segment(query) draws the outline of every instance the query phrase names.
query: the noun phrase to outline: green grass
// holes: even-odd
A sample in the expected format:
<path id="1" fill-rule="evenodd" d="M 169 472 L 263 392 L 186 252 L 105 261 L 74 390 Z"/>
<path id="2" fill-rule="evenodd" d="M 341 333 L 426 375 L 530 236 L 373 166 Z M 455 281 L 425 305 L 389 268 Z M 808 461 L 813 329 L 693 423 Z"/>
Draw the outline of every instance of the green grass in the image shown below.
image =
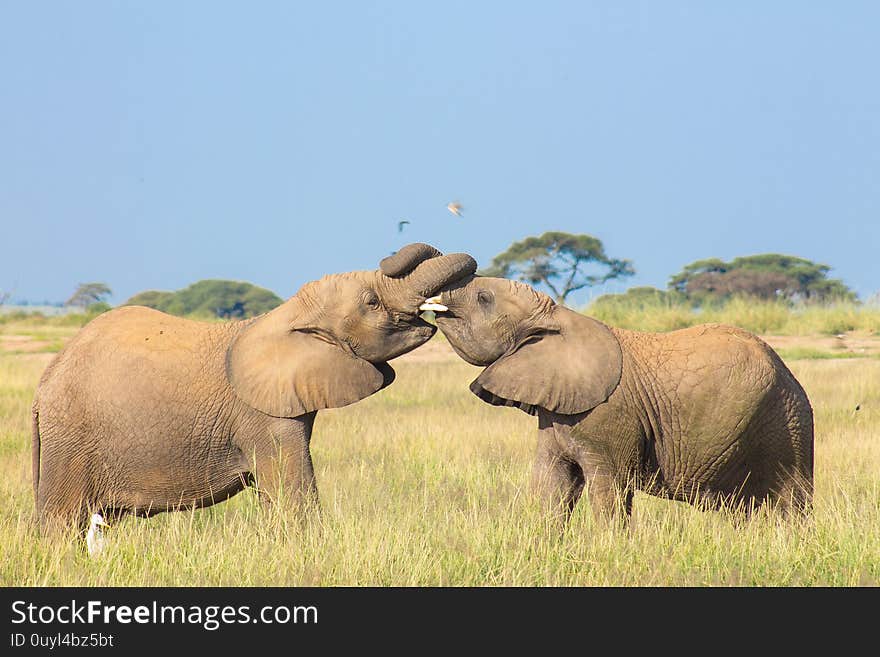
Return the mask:
<path id="1" fill-rule="evenodd" d="M 723 305 L 696 310 L 687 305 L 679 303 L 647 302 L 637 303 L 616 301 L 612 303 L 595 303 L 587 307 L 584 312 L 613 326 L 635 330 L 654 331 L 669 331 L 705 323 L 715 322 L 734 325 L 759 334 L 792 335 L 832 335 L 856 330 L 880 334 L 880 307 L 873 305 L 861 305 L 850 303 L 841 303 L 828 306 L 809 305 L 792 306 L 783 302 L 760 301 L 749 299 L 734 299 Z"/>
<path id="2" fill-rule="evenodd" d="M 570 529 L 560 538 L 549 531 L 527 491 L 535 440 L 535 419 L 513 409 L 490 407 L 466 390 L 477 369 L 459 361 L 397 364 L 398 378 L 390 388 L 347 408 L 324 411 L 318 414 L 312 448 L 323 507 L 321 521 L 303 524 L 277 512 L 263 510 L 250 491 L 209 509 L 160 515 L 148 520 L 126 518 L 108 532 L 110 547 L 101 560 L 88 559 L 77 536 L 40 538 L 32 526 L 29 408 L 34 386 L 50 355 L 0 355 L 0 581 L 1 585 L 406 585 L 694 585 L 829 586 L 880 585 L 880 361 L 875 359 L 791 360 L 790 365 L 812 399 L 816 420 L 816 491 L 814 517 L 807 523 L 788 522 L 769 512 L 743 523 L 723 513 L 701 512 L 686 505 L 638 495 L 630 529 L 618 530 L 594 525 L 585 499 L 576 508 Z"/>

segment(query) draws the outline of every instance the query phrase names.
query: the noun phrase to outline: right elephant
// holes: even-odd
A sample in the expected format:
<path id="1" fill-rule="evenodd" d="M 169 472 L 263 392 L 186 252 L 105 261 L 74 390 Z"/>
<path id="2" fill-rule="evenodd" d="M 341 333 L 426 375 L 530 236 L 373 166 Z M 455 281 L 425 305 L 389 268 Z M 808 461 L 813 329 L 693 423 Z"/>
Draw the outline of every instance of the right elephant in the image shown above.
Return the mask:
<path id="1" fill-rule="evenodd" d="M 767 502 L 787 511 L 807 512 L 811 505 L 813 485 L 813 421 L 811 405 L 802 387 L 776 353 L 755 335 L 729 325 L 707 324 L 664 334 L 615 329 L 557 304 L 528 285 L 505 279 L 471 276 L 451 286 L 421 306 L 435 311 L 437 324 L 457 353 L 467 362 L 485 368 L 469 388 L 489 404 L 516 407 L 538 417 L 539 437 L 532 483 L 546 501 L 548 511 L 564 524 L 586 485 L 595 516 L 629 516 L 634 491 L 716 508 L 726 506 L 750 511 Z"/>

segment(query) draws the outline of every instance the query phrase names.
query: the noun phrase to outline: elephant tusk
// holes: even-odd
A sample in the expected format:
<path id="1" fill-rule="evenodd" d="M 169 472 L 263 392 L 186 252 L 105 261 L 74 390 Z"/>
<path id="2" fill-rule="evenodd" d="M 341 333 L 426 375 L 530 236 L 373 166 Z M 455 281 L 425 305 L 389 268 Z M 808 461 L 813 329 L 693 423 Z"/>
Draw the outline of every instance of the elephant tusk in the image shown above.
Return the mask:
<path id="1" fill-rule="evenodd" d="M 424 303 L 419 306 L 419 310 L 424 311 L 430 310 L 432 311 L 439 312 L 448 311 L 448 307 L 440 303 L 440 295 L 429 298 L 427 298 Z"/>

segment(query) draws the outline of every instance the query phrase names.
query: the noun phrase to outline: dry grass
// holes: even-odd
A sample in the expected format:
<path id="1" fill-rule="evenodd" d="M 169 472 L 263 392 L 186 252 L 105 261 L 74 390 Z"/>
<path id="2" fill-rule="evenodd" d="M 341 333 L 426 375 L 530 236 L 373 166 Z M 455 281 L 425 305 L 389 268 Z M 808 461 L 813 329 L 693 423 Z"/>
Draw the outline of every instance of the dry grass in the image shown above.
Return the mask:
<path id="1" fill-rule="evenodd" d="M 51 354 L 0 353 L 0 584 L 7 585 L 633 585 L 880 585 L 880 359 L 791 360 L 790 365 L 810 395 L 816 414 L 816 507 L 810 523 L 791 523 L 767 513 L 743 524 L 722 513 L 703 513 L 681 504 L 638 495 L 631 527 L 625 531 L 594 526 L 585 501 L 577 507 L 570 530 L 560 539 L 548 531 L 526 491 L 534 441 L 534 419 L 516 410 L 489 407 L 466 390 L 477 370 L 452 357 L 441 340 L 395 362 L 399 377 L 391 388 L 348 408 L 319 413 L 312 445 L 323 506 L 322 521 L 306 524 L 260 508 L 253 494 L 246 491 L 228 502 L 205 510 L 161 515 L 149 520 L 125 519 L 109 532 L 110 548 L 102 560 L 89 560 L 75 536 L 41 540 L 32 527 L 29 408 L 34 386 Z"/>

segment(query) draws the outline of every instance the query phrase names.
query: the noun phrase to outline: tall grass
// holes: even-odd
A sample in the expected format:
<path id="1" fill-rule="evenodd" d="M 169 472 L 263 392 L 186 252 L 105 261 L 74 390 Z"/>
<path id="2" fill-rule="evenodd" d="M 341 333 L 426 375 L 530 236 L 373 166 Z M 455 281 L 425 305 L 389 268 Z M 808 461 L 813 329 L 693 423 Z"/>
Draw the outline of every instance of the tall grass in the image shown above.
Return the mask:
<path id="1" fill-rule="evenodd" d="M 637 302 L 616 299 L 610 303 L 600 301 L 594 302 L 584 309 L 585 313 L 616 327 L 648 331 L 670 331 L 700 324 L 716 322 L 734 325 L 760 334 L 797 335 L 836 334 L 857 330 L 880 334 L 880 308 L 876 305 L 862 305 L 851 303 L 841 303 L 824 306 L 814 305 L 793 306 L 783 301 L 765 301 L 736 298 L 724 304 L 696 309 L 684 303 L 655 300 L 641 300 Z"/>
<path id="2" fill-rule="evenodd" d="M 536 432 L 534 419 L 514 409 L 490 407 L 469 393 L 466 386 L 478 370 L 458 360 L 395 363 L 399 375 L 393 386 L 354 406 L 319 413 L 312 445 L 323 509 L 320 519 L 306 523 L 260 507 L 254 494 L 245 491 L 228 502 L 203 510 L 160 515 L 148 520 L 125 518 L 109 531 L 109 547 L 102 559 L 89 559 L 80 536 L 39 537 L 31 524 L 29 405 L 34 385 L 49 355 L 0 355 L 0 585 L 574 585 L 880 585 L 880 360 L 794 360 L 789 364 L 810 395 L 816 418 L 816 492 L 814 517 L 807 523 L 793 523 L 766 512 L 743 524 L 723 513 L 701 512 L 682 504 L 638 495 L 630 529 L 618 530 L 594 525 L 586 499 L 577 506 L 569 530 L 560 538 L 547 528 L 527 489 Z"/>

